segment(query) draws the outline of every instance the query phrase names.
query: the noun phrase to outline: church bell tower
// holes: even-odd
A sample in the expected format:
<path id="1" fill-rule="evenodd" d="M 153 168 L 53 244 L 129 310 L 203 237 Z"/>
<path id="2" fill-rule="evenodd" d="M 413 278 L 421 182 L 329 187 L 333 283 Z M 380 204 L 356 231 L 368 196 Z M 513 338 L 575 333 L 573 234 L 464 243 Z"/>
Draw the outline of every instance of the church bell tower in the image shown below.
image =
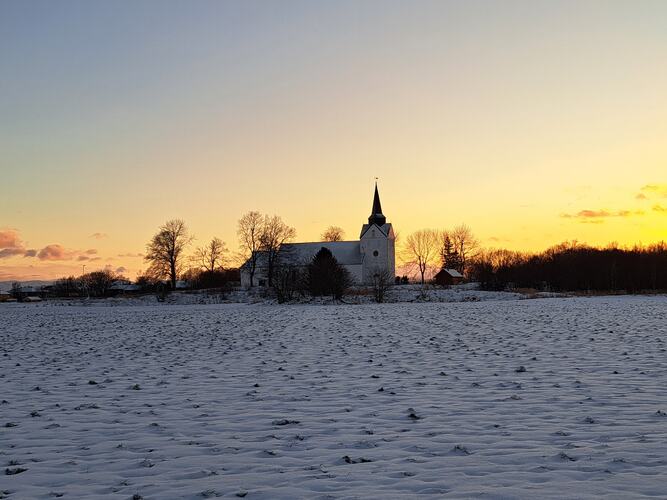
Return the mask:
<path id="1" fill-rule="evenodd" d="M 363 225 L 360 236 L 360 251 L 362 255 L 362 273 L 364 283 L 369 284 L 373 282 L 374 276 L 381 272 L 389 273 L 389 278 L 393 280 L 395 273 L 395 235 L 391 223 L 387 223 L 382 210 L 378 188 L 376 181 L 371 213 L 368 219 L 368 223 Z"/>

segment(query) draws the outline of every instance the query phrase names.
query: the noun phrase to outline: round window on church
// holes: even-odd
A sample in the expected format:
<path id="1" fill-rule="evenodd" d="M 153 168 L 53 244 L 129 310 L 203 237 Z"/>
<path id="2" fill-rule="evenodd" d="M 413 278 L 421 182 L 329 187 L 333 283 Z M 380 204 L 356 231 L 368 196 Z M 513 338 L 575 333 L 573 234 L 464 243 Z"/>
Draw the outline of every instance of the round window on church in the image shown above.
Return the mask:
<path id="1" fill-rule="evenodd" d="M 374 257 L 378 257 L 379 254 L 377 250 L 375 250 L 374 252 L 373 250 L 373 255 Z"/>

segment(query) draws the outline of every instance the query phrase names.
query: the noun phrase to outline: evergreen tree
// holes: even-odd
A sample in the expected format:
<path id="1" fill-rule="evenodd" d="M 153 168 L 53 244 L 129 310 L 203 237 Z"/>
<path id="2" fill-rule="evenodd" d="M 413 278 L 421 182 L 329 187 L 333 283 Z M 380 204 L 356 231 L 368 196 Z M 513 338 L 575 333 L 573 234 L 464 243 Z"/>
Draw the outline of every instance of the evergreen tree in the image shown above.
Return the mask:
<path id="1" fill-rule="evenodd" d="M 443 238 L 442 249 L 442 269 L 452 269 L 461 270 L 462 264 L 460 257 L 448 233 L 445 233 Z"/>
<path id="2" fill-rule="evenodd" d="M 323 246 L 314 257 L 308 266 L 307 273 L 307 282 L 310 293 L 314 296 L 321 296 L 330 295 L 334 298 L 340 300 L 351 283 L 351 278 L 348 271 L 337 262 L 331 251 Z"/>

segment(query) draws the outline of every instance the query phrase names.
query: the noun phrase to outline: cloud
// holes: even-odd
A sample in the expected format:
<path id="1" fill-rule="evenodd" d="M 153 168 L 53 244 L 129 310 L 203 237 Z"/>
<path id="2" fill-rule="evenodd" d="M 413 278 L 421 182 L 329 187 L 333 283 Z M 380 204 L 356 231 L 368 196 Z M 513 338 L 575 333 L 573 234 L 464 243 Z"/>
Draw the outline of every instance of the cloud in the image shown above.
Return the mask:
<path id="1" fill-rule="evenodd" d="M 17 230 L 13 229 L 4 229 L 0 231 L 0 249 L 11 248 L 17 248 L 23 246 Z"/>
<path id="2" fill-rule="evenodd" d="M 37 257 L 41 260 L 53 261 L 62 260 L 70 260 L 74 258 L 77 253 L 76 251 L 70 250 L 65 249 L 62 245 L 58 244 L 50 244 L 43 248 L 37 253 Z"/>
<path id="3" fill-rule="evenodd" d="M 116 255 L 119 257 L 126 258 L 143 258 L 144 256 L 143 254 L 139 253 L 125 253 L 124 254 L 120 254 Z"/>
<path id="4" fill-rule="evenodd" d="M 576 219 L 581 222 L 592 223 L 602 223 L 604 219 L 616 217 L 621 217 L 621 218 L 633 216 L 639 216 L 644 215 L 644 211 L 639 210 L 635 211 L 625 210 L 611 211 L 605 210 L 607 209 L 595 210 L 586 209 L 580 211 L 575 214 L 561 214 L 561 218 Z"/>
<path id="5" fill-rule="evenodd" d="M 50 244 L 39 250 L 33 248 L 28 250 L 20 237 L 19 232 L 15 229 L 10 228 L 0 229 L 0 258 L 7 258 L 15 256 L 22 256 L 25 258 L 32 258 L 36 257 L 42 261 L 58 261 L 71 260 L 75 259 L 80 261 L 93 260 L 92 256 L 97 255 L 97 249 L 90 249 L 83 251 L 79 250 L 67 249 L 59 244 Z"/>
<path id="6" fill-rule="evenodd" d="M 496 236 L 492 236 L 487 239 L 490 241 L 496 243 L 505 242 L 509 242 L 510 240 L 509 238 Z"/>
<path id="7" fill-rule="evenodd" d="M 0 230 L 0 258 L 6 258 L 19 255 L 25 255 L 26 251 L 25 246 L 20 237 L 19 232 L 15 229 L 8 228 Z"/>
<path id="8" fill-rule="evenodd" d="M 127 272 L 127 268 L 126 268 L 122 266 L 117 268 L 116 268 L 115 272 L 119 274 L 123 274 L 123 273 Z"/>
<path id="9" fill-rule="evenodd" d="M 22 248 L 9 247 L 11 248 L 4 248 L 0 249 L 0 258 L 4 258 L 11 257 L 17 255 L 21 255 L 25 253 L 25 250 Z"/>
<path id="10" fill-rule="evenodd" d="M 650 192 L 657 192 L 663 194 L 667 194 L 667 185 L 655 184 L 649 184 L 649 185 L 642 186 L 641 191 Z"/>
<path id="11" fill-rule="evenodd" d="M 43 261 L 62 261 L 66 260 L 89 261 L 99 260 L 101 257 L 93 257 L 99 252 L 95 249 L 89 249 L 84 251 L 75 249 L 68 249 L 59 244 L 50 244 L 36 252 L 36 257 Z M 34 255 L 34 249 L 30 251 Z"/>
<path id="12" fill-rule="evenodd" d="M 0 232 L 0 258 L 7 258 L 15 256 L 22 256 L 25 258 L 31 258 L 36 257 L 40 260 L 45 261 L 71 260 L 84 253 L 88 255 L 98 254 L 96 249 L 90 249 L 84 252 L 66 249 L 61 244 L 54 244 L 48 245 L 40 250 L 32 249 L 27 249 L 20 237 L 19 232 L 15 229 L 2 229 Z M 80 260 L 85 260 L 89 257 Z"/>
<path id="13" fill-rule="evenodd" d="M 92 234 L 89 237 L 99 240 L 103 239 L 108 237 L 109 236 L 105 233 L 100 232 L 96 232 Z"/>
<path id="14" fill-rule="evenodd" d="M 640 189 L 640 193 L 637 194 L 635 198 L 641 200 L 645 200 L 651 197 L 667 198 L 667 185 L 663 184 L 649 184 L 644 186 Z"/>
<path id="15" fill-rule="evenodd" d="M 662 205 L 657 204 L 652 207 L 652 209 L 653 211 L 661 213 L 667 213 L 667 207 L 662 206 Z"/>

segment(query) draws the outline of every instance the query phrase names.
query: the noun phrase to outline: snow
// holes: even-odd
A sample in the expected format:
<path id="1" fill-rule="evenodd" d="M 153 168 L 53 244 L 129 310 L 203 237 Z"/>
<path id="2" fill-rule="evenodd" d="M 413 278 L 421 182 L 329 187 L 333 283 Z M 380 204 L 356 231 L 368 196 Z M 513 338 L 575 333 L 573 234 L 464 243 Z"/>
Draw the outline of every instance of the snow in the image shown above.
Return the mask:
<path id="1" fill-rule="evenodd" d="M 486 291 L 476 289 L 477 284 L 468 283 L 445 288 L 432 286 L 408 285 L 391 286 L 387 292 L 386 303 L 413 302 L 472 302 L 492 300 L 513 300 L 530 298 L 522 293 L 508 292 Z M 252 289 L 235 288 L 223 294 L 212 290 L 178 291 L 168 294 L 161 305 L 229 304 L 235 303 L 246 304 L 277 304 L 277 300 L 270 295 L 264 288 L 256 287 Z M 49 298 L 49 305 L 138 306 L 155 305 L 159 303 L 156 294 L 142 294 L 98 299 L 94 298 L 65 299 L 61 298 Z M 344 298 L 344 303 L 353 304 L 367 304 L 374 303 L 372 290 L 368 287 L 353 287 Z M 335 303 L 331 297 L 312 297 L 307 294 L 303 296 L 296 296 L 293 303 L 319 305 Z M 534 296 L 552 296 L 557 294 L 539 293 Z"/>
<path id="2" fill-rule="evenodd" d="M 6 472 L 0 476 L 0 497 L 15 498 L 170 498 L 244 497 L 249 498 L 405 498 L 416 494 L 428 498 L 664 498 L 667 481 L 667 356 L 665 352 L 666 297 L 612 297 L 342 305 L 141 305 L 121 307 L 0 304 L 0 457 Z"/>

